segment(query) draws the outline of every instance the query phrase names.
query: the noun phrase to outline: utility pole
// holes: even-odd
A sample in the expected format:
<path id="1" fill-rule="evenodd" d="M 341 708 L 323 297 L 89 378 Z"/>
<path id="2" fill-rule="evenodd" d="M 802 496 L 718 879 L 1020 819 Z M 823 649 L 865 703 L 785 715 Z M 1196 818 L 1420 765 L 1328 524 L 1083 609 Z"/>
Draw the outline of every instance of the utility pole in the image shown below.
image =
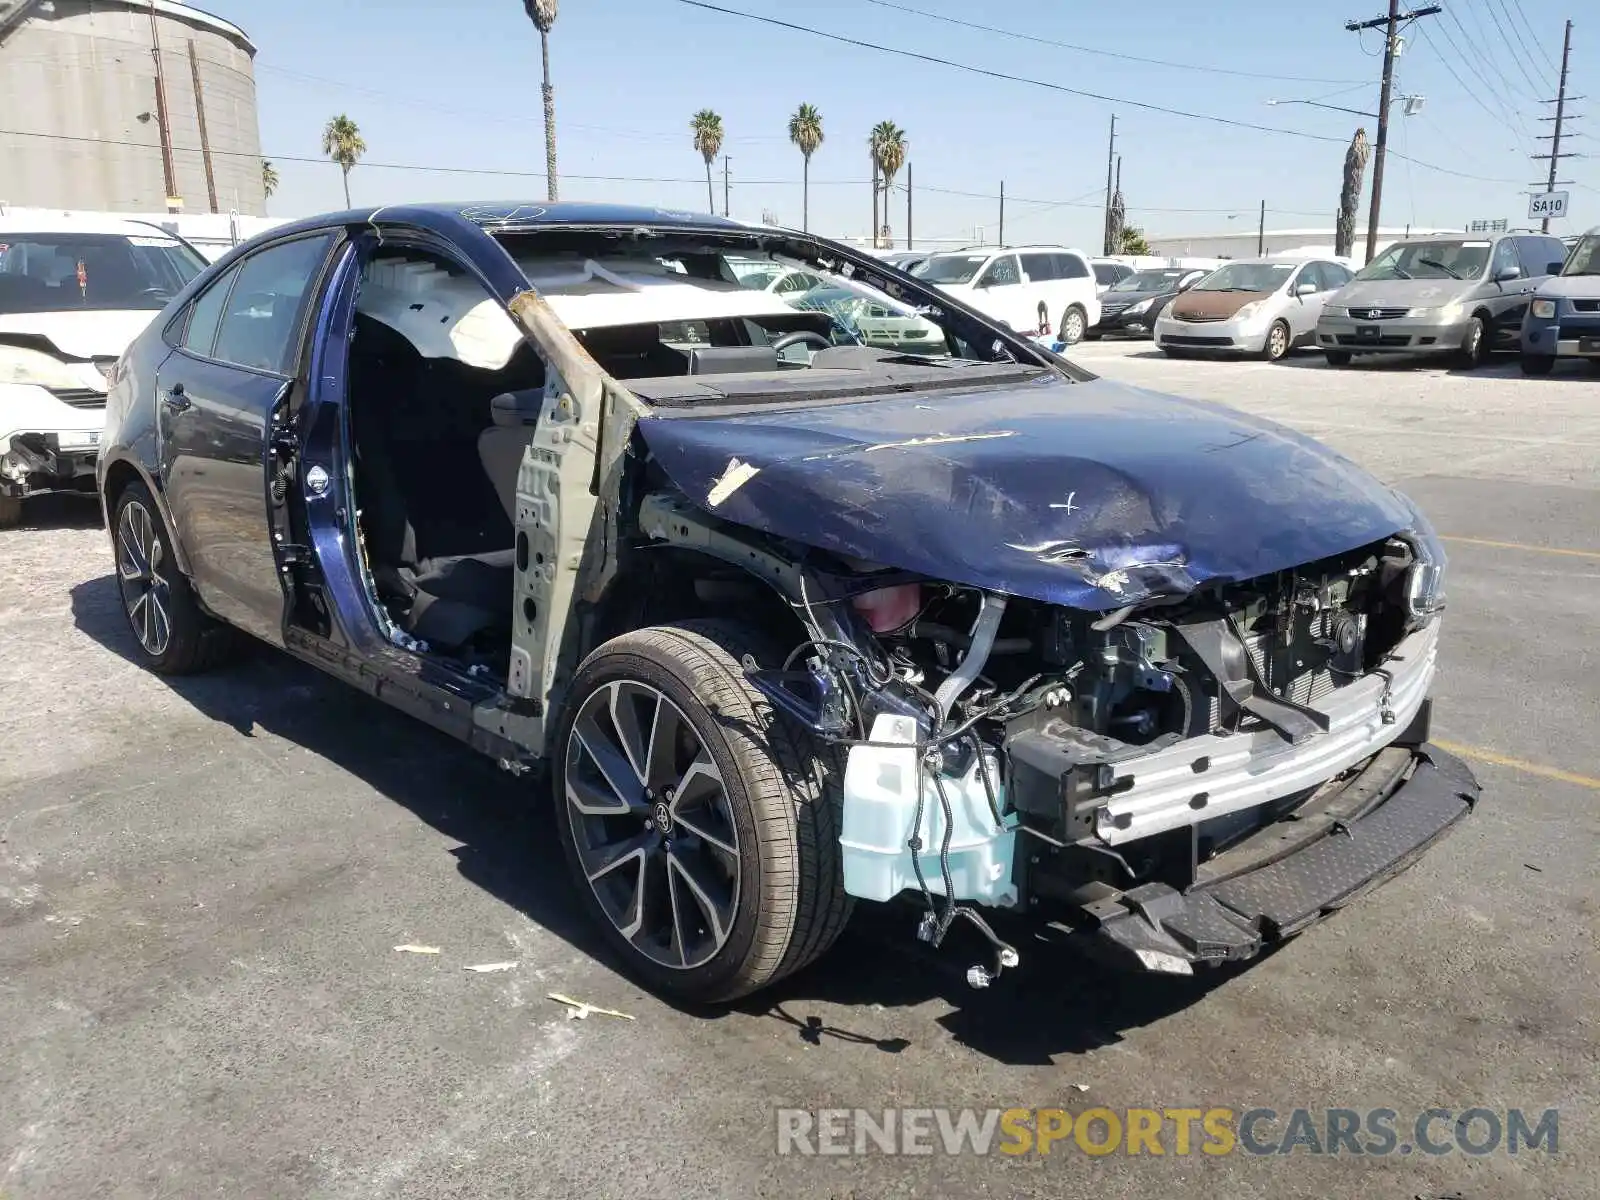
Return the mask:
<path id="1" fill-rule="evenodd" d="M 913 247 L 912 202 L 913 183 L 912 166 L 908 161 L 906 168 L 906 249 L 910 251 Z"/>
<path id="2" fill-rule="evenodd" d="M 1260 211 L 1258 222 L 1258 239 L 1257 256 L 1260 257 L 1264 255 L 1264 230 L 1265 224 L 1266 202 L 1264 198 L 1261 202 Z"/>
<path id="3" fill-rule="evenodd" d="M 1385 46 L 1375 149 L 1373 160 L 1373 175 L 1365 260 L 1370 261 L 1375 255 L 1379 227 L 1382 191 L 1398 29 L 1402 22 L 1406 23 L 1444 11 L 1438 4 L 1401 12 L 1398 0 L 1389 0 L 1388 15 L 1363 22 L 1346 22 L 1346 31 L 1358 32 L 1368 29 L 1383 28 L 1385 35 Z"/>
<path id="4" fill-rule="evenodd" d="M 1557 97 L 1554 101 L 1556 110 L 1553 118 L 1539 118 L 1554 121 L 1553 135 L 1540 135 L 1539 140 L 1552 140 L 1552 147 L 1549 154 L 1530 156 L 1536 160 L 1549 160 L 1548 177 L 1545 184 L 1546 193 L 1553 192 L 1556 188 L 1559 159 L 1576 155 L 1561 153 L 1560 146 L 1566 115 L 1567 86 L 1571 44 L 1572 22 L 1569 18 L 1565 26 L 1562 62 Z M 1549 233 L 1550 219 L 1547 215 L 1541 221 L 1541 232 Z"/>
<path id="5" fill-rule="evenodd" d="M 210 212 L 218 212 L 218 201 L 211 150 L 208 135 L 200 71 L 194 39 L 190 38 L 187 45 L 190 62 L 197 120 Z"/>
<path id="6" fill-rule="evenodd" d="M 1112 214 L 1111 214 L 1116 133 L 1116 115 L 1112 114 L 1110 122 L 1110 137 L 1108 146 L 1107 175 L 1103 225 L 1103 254 L 1111 254 Z"/>
<path id="7" fill-rule="evenodd" d="M 730 209 L 729 197 L 730 193 L 729 174 L 729 167 L 730 159 L 728 155 L 723 156 L 724 164 L 724 218 L 729 217 Z"/>
<path id="8" fill-rule="evenodd" d="M 1004 236 L 1005 202 L 1004 183 L 1003 179 L 1000 183 L 999 200 L 999 216 L 998 245 L 1003 247 L 1006 244 Z"/>
<path id="9" fill-rule="evenodd" d="M 164 182 L 166 193 L 166 206 L 170 212 L 177 195 L 172 143 L 165 88 L 163 68 L 158 39 L 157 14 L 155 0 L 150 0 L 150 17 L 152 40 L 151 50 L 154 62 L 157 109 L 157 116 L 163 160 Z"/>
<path id="10" fill-rule="evenodd" d="M 880 222 L 879 217 L 880 177 L 878 163 L 874 155 L 873 164 L 872 189 L 872 216 L 871 221 L 869 247 L 873 249 L 878 248 Z"/>

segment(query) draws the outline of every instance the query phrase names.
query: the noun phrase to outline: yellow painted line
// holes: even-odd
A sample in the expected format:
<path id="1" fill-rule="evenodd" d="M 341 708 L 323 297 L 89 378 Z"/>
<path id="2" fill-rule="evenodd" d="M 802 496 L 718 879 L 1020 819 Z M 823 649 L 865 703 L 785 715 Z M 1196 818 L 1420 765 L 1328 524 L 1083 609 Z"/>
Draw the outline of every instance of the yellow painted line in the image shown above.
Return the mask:
<path id="1" fill-rule="evenodd" d="M 1590 789 L 1600 791 L 1600 779 L 1503 755 L 1490 750 L 1460 744 L 1440 739 L 1432 739 L 1433 744 L 1445 751 L 1459 756 Z"/>
<path id="2" fill-rule="evenodd" d="M 1440 535 L 1442 541 L 1474 545 L 1485 547 L 1600 560 L 1600 550 L 1589 550 L 1553 547 L 1452 535 Z"/>

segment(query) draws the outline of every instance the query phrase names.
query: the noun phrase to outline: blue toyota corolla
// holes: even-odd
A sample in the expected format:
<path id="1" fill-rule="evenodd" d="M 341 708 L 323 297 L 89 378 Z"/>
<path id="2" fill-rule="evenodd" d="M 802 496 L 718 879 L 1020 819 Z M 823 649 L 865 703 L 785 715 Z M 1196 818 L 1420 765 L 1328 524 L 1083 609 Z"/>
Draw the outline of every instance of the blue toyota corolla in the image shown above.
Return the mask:
<path id="1" fill-rule="evenodd" d="M 122 597 L 141 660 L 167 674 L 216 665 L 243 634 L 271 644 L 433 725 L 552 791 L 548 815 L 582 897 L 627 968 L 663 992 L 724 1001 L 771 983 L 827 951 L 856 901 L 910 901 L 907 934 L 936 945 L 961 920 L 990 946 L 967 974 L 978 987 L 1019 962 L 1020 933 L 1077 931 L 1131 966 L 1176 973 L 1257 954 L 1406 866 L 1475 805 L 1479 789 L 1467 770 L 1428 742 L 1446 560 L 1428 523 L 1408 500 L 1309 438 L 1222 406 L 1126 388 L 1094 377 L 884 263 L 822 238 L 688 213 L 580 204 L 383 207 L 299 221 L 237 248 L 191 283 L 116 365 L 98 473 Z M 890 295 L 940 330 L 934 354 L 868 346 L 832 316 L 741 285 L 729 261 L 762 260 Z"/>

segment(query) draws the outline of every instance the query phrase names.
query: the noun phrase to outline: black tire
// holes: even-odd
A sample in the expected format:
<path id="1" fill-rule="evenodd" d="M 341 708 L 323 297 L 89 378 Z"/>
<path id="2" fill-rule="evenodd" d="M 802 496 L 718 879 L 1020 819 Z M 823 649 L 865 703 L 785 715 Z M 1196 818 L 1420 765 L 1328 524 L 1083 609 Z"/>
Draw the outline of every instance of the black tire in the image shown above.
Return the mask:
<path id="1" fill-rule="evenodd" d="M 1292 332 L 1287 322 L 1280 319 L 1273 322 L 1264 340 L 1264 344 L 1260 356 L 1264 361 L 1277 362 L 1287 356 L 1293 344 Z"/>
<path id="2" fill-rule="evenodd" d="M 1086 332 L 1083 336 L 1083 340 L 1088 341 L 1100 341 L 1104 335 L 1098 331 L 1093 332 Z"/>
<path id="3" fill-rule="evenodd" d="M 21 524 L 23 513 L 23 502 L 21 497 L 0 495 L 0 529 L 13 528 Z"/>
<path id="4" fill-rule="evenodd" d="M 1085 310 L 1081 306 L 1073 304 L 1063 311 L 1059 327 L 1059 338 L 1065 345 L 1074 345 L 1083 339 L 1088 327 Z"/>
<path id="5" fill-rule="evenodd" d="M 1353 357 L 1352 352 L 1343 350 L 1332 349 L 1324 351 L 1325 360 L 1330 367 L 1345 367 L 1351 364 Z"/>
<path id="6" fill-rule="evenodd" d="M 697 1002 L 725 1002 L 747 995 L 810 964 L 830 947 L 846 924 L 852 901 L 844 891 L 839 843 L 842 774 L 835 754 L 773 708 L 744 678 L 743 658 L 771 659 L 757 636 L 733 621 L 704 620 L 637 630 L 609 641 L 588 656 L 573 680 L 561 718 L 551 772 L 561 840 L 584 904 L 628 971 L 654 990 Z M 648 692 L 671 703 L 673 757 L 677 759 L 688 735 L 697 761 L 709 758 L 717 773 L 714 798 L 689 821 L 672 789 L 656 782 L 676 776 L 679 766 L 634 768 L 623 786 L 638 789 L 640 806 L 582 814 L 577 806 L 599 797 L 607 806 L 622 793 L 605 780 L 587 740 L 616 734 L 615 705 L 627 705 L 639 730 Z M 673 876 L 672 856 L 696 852 L 700 869 L 737 863 L 737 876 L 723 885 L 731 895 L 725 923 L 711 920 L 703 901 L 713 888 L 695 889 L 689 918 L 698 958 L 692 965 L 678 911 L 687 903 L 671 882 L 676 877 L 694 887 L 682 866 Z M 661 905 L 660 885 L 647 885 L 647 873 L 659 868 L 673 906 L 663 917 L 672 926 L 658 935 L 641 899 L 628 900 L 629 884 Z M 611 847 L 629 845 L 628 829 L 651 844 L 628 850 L 633 861 L 623 868 Z M 639 755 L 628 751 L 627 738 L 615 737 L 627 767 Z M 692 770 L 678 777 L 685 795 Z M 631 916 L 632 936 L 617 921 Z M 708 839 L 702 831 L 714 824 L 719 833 Z M 645 816 L 644 834 L 630 822 Z M 718 922 L 728 927 L 717 942 Z"/>
<path id="7" fill-rule="evenodd" d="M 1520 357 L 1520 365 L 1522 373 L 1527 376 L 1545 376 L 1550 374 L 1555 365 L 1556 357 L 1547 355 L 1531 355 L 1525 354 Z"/>
<path id="8" fill-rule="evenodd" d="M 1461 346 L 1456 353 L 1456 365 L 1462 369 L 1469 370 L 1475 369 L 1485 364 L 1489 357 L 1489 333 L 1487 323 L 1482 315 L 1474 315 L 1470 322 Z"/>
<path id="9" fill-rule="evenodd" d="M 134 639 L 138 662 L 162 675 L 186 675 L 208 671 L 223 662 L 235 644 L 235 632 L 202 611 L 188 580 L 171 556 L 172 537 L 152 496 L 142 481 L 128 484 L 115 498 L 111 527 L 118 587 Z M 146 528 L 151 538 L 141 551 L 135 529 Z M 136 578 L 138 567 L 146 568 L 147 578 Z M 164 623 L 166 637 L 159 636 Z"/>

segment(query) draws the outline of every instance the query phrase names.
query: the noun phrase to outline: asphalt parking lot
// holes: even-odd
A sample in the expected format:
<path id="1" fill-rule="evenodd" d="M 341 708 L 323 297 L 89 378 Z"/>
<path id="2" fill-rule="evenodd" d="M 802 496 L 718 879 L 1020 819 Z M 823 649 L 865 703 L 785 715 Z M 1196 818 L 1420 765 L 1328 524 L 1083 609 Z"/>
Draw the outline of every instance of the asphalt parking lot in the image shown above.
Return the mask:
<path id="1" fill-rule="evenodd" d="M 168 682 L 135 667 L 95 508 L 68 499 L 36 505 L 27 527 L 0 535 L 0 1196 L 29 1197 L 851 1196 L 1351 1197 L 1572 1198 L 1600 1195 L 1600 886 L 1600 684 L 1600 376 L 1578 372 L 1525 381 L 1512 364 L 1470 374 L 1407 363 L 1333 371 L 1311 356 L 1281 364 L 1166 361 L 1145 342 L 1085 344 L 1077 358 L 1111 379 L 1233 403 L 1315 434 L 1419 499 L 1449 543 L 1447 643 L 1434 732 L 1478 769 L 1486 794 L 1474 817 L 1406 874 L 1247 970 L 1192 982 L 1110 976 L 1074 954 L 1035 954 L 987 993 L 964 986 L 970 946 L 919 954 L 910 921 L 881 913 L 859 922 L 822 965 L 727 1013 L 680 1011 L 643 993 L 606 964 L 571 898 L 559 854 L 529 788 L 426 729 L 266 649 L 217 676 Z M 1047 1157 L 778 1156 L 777 1108 L 1156 1107 L 1560 1110 L 1557 1153 L 1089 1157 L 1066 1142 Z M 568 1020 L 553 991 L 635 1016 Z M 395 952 L 405 943 L 439 947 L 437 956 Z"/>

